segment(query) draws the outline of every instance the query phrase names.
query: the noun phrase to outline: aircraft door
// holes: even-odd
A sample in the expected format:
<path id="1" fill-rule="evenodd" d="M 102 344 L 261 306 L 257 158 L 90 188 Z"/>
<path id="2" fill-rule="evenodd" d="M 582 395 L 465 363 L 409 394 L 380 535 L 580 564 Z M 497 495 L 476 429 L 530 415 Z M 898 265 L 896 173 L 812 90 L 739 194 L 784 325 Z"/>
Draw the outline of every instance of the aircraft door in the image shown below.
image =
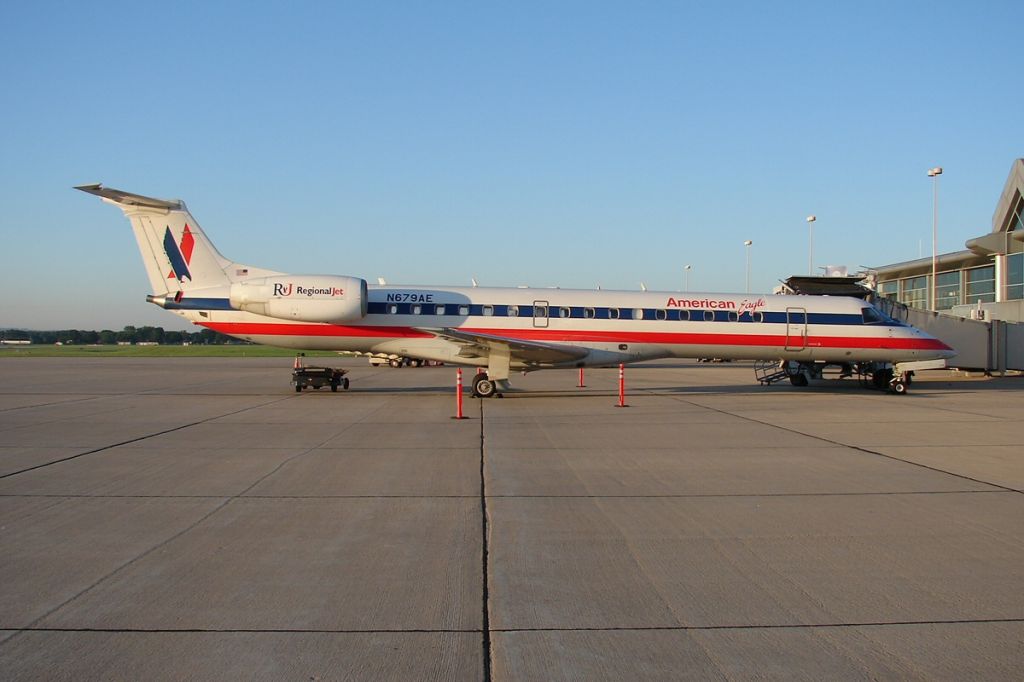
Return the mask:
<path id="1" fill-rule="evenodd" d="M 786 312 L 787 321 L 786 324 L 786 335 L 785 350 L 802 350 L 806 348 L 807 344 L 807 313 L 805 308 L 787 307 Z"/>
<path id="2" fill-rule="evenodd" d="M 547 328 L 549 324 L 549 319 L 550 307 L 548 301 L 541 301 L 537 300 L 533 302 L 533 326 L 539 328 Z"/>

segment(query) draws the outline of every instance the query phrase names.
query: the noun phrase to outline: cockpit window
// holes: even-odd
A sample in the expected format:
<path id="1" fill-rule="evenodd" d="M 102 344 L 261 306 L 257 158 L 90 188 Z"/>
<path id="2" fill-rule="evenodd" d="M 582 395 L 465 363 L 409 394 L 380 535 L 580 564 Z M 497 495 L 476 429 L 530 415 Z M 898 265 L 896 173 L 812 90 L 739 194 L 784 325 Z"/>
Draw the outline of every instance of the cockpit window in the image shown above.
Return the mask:
<path id="1" fill-rule="evenodd" d="M 866 307 L 862 309 L 862 314 L 863 324 L 878 324 L 885 321 L 884 317 L 874 307 Z"/>

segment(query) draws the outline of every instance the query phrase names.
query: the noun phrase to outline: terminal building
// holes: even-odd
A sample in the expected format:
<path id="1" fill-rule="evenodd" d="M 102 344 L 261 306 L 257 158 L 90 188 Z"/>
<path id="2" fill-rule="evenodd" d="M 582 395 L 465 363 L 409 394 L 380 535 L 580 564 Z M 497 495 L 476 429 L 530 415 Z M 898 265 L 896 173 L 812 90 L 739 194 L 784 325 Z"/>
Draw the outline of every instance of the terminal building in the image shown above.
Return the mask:
<path id="1" fill-rule="evenodd" d="M 993 215 L 991 231 L 966 241 L 966 250 L 938 255 L 934 290 L 932 286 L 933 262 L 929 257 L 874 268 L 872 273 L 878 295 L 898 301 L 912 308 L 938 311 L 967 318 L 1024 322 L 1024 159 L 1017 159 L 1013 165 Z"/>

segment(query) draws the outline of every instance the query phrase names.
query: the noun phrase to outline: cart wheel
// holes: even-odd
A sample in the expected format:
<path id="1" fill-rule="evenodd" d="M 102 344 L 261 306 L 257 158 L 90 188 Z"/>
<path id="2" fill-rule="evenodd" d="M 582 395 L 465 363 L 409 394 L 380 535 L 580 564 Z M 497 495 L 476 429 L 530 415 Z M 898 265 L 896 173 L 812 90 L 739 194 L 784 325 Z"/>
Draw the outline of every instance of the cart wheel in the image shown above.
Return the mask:
<path id="1" fill-rule="evenodd" d="M 338 388 L 338 383 L 336 382 L 332 382 L 330 386 L 332 392 L 337 392 Z"/>
<path id="2" fill-rule="evenodd" d="M 342 381 L 342 385 L 345 390 L 348 390 L 350 385 L 350 381 L 346 376 Z"/>
<path id="3" fill-rule="evenodd" d="M 296 392 L 301 392 L 302 390 L 302 386 L 298 384 L 296 384 L 295 389 Z"/>

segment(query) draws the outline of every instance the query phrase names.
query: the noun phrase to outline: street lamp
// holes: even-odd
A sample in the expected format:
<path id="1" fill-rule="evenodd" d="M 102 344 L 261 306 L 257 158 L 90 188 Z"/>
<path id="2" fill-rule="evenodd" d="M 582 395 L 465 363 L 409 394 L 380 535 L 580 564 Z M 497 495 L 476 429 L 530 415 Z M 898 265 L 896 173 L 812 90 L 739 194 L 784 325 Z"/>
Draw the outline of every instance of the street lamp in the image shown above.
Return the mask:
<path id="1" fill-rule="evenodd" d="M 693 265 L 687 264 L 684 268 L 684 291 L 689 292 L 689 275 Z"/>
<path id="2" fill-rule="evenodd" d="M 927 171 L 928 176 L 933 179 L 933 209 L 932 260 L 931 295 L 931 308 L 933 311 L 937 310 L 937 227 L 938 201 L 937 197 L 938 185 L 938 176 L 943 173 L 942 167 L 934 167 Z"/>
<path id="3" fill-rule="evenodd" d="M 809 215 L 806 219 L 809 226 L 809 253 L 808 274 L 809 276 L 813 275 L 813 225 L 816 220 L 816 215 Z"/>
<path id="4" fill-rule="evenodd" d="M 750 248 L 752 244 L 752 240 L 746 240 L 742 243 L 744 243 L 746 254 L 746 285 L 745 292 L 749 294 L 750 288 Z"/>

